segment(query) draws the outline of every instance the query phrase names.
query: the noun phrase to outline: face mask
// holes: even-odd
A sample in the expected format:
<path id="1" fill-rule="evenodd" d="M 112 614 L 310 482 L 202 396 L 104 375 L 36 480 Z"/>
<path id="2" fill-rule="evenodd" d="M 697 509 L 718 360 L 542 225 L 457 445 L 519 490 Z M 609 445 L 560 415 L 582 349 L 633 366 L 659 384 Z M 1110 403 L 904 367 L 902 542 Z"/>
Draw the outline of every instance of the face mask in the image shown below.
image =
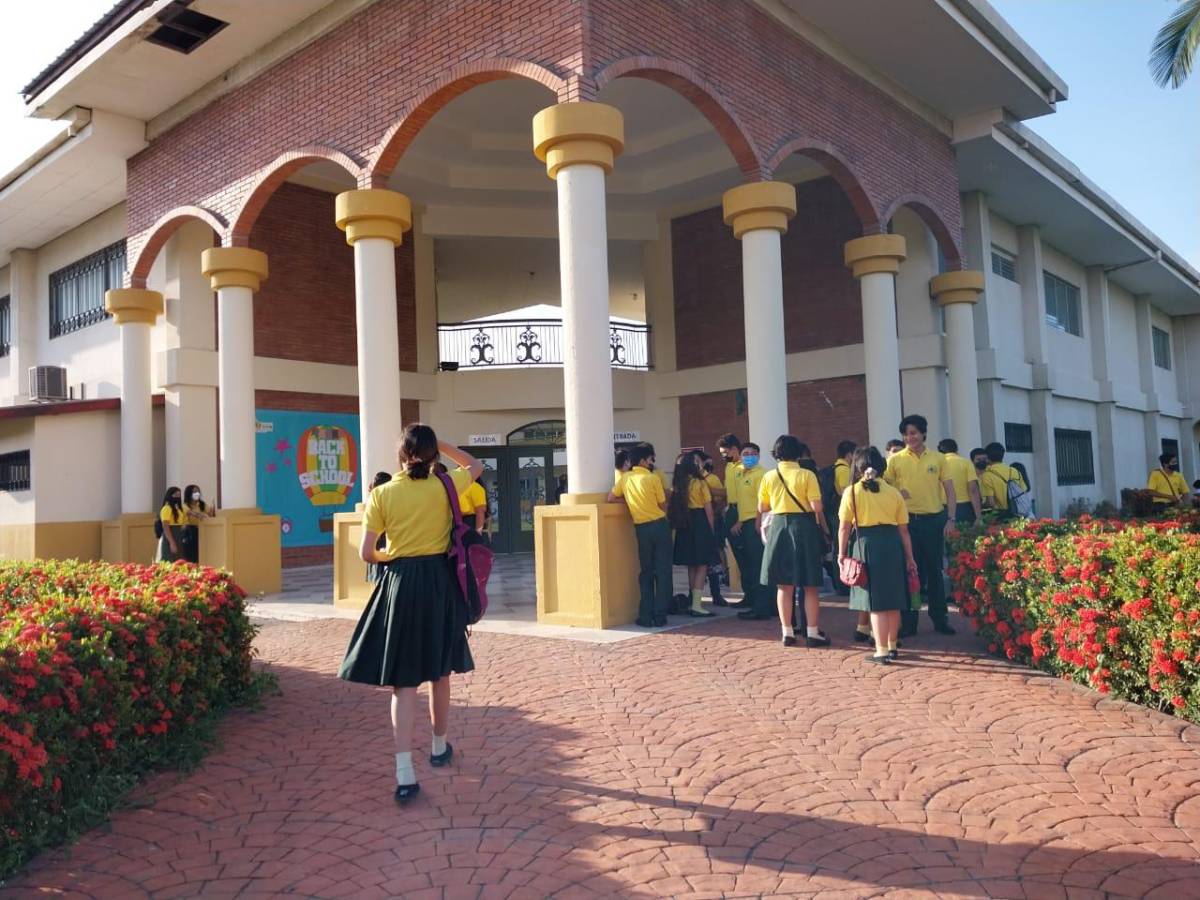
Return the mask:
<path id="1" fill-rule="evenodd" d="M 1174 471 L 1178 468 L 1177 464 L 1169 464 L 1165 467 L 1166 471 Z"/>
<path id="2" fill-rule="evenodd" d="M 193 495 L 193 502 L 202 502 L 202 495 L 198 492 Z"/>
<path id="3" fill-rule="evenodd" d="M 743 464 L 747 467 L 753 467 L 757 465 L 759 461 L 759 457 L 756 455 L 747 455 L 742 457 Z"/>
<path id="4" fill-rule="evenodd" d="M 181 496 L 175 495 L 170 498 L 170 502 L 178 505 L 181 501 Z"/>

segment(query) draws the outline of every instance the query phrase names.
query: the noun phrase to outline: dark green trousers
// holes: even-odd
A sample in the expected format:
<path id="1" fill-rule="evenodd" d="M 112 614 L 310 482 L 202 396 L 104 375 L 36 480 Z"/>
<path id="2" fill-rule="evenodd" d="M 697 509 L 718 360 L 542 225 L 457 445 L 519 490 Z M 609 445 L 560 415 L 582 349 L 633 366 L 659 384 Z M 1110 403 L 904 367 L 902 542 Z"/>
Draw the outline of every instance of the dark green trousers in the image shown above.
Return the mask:
<path id="1" fill-rule="evenodd" d="M 760 581 L 764 548 L 761 538 L 755 525 L 755 520 L 750 520 L 742 523 L 740 535 L 743 556 L 738 560 L 744 596 L 749 608 L 754 612 L 760 614 L 774 613 L 776 609 L 774 585 L 765 585 Z"/>
<path id="2" fill-rule="evenodd" d="M 939 513 L 926 515 L 910 514 L 909 530 L 921 585 L 921 593 L 927 605 L 930 617 L 936 625 L 947 621 L 947 604 L 945 592 L 944 571 L 945 541 L 944 532 L 948 516 L 944 510 Z M 902 626 L 908 630 L 915 630 L 918 623 L 919 613 L 909 610 L 902 612 Z"/>
<path id="3" fill-rule="evenodd" d="M 653 522 L 635 525 L 640 567 L 639 578 L 640 601 L 638 620 L 644 624 L 666 619 L 673 590 L 672 575 L 672 561 L 673 551 L 670 526 L 664 517 Z"/>

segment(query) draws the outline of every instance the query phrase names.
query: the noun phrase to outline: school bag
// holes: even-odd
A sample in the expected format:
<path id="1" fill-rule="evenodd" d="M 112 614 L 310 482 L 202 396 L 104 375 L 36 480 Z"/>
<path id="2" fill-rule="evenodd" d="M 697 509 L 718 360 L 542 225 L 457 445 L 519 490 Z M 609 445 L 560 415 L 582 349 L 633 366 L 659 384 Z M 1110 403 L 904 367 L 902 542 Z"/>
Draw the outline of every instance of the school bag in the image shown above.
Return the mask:
<path id="1" fill-rule="evenodd" d="M 164 535 L 163 523 L 160 517 L 156 517 L 154 524 L 154 532 L 156 539 L 162 539 Z"/>
<path id="2" fill-rule="evenodd" d="M 494 553 L 484 538 L 462 519 L 459 496 L 451 478 L 444 471 L 436 473 L 445 488 L 453 517 L 448 554 L 450 567 L 458 585 L 467 613 L 467 625 L 475 625 L 483 616 L 488 608 L 487 584 L 494 562 Z"/>
<path id="3" fill-rule="evenodd" d="M 1022 490 L 1020 480 L 1013 478 L 1007 480 L 1006 488 L 1009 512 L 1011 516 L 1030 519 L 1034 517 L 1032 492 L 1029 488 Z M 1023 478 L 1026 485 L 1031 485 L 1028 476 L 1024 471 L 1024 465 L 1017 463 L 1011 467 Z"/>
<path id="4" fill-rule="evenodd" d="M 832 522 L 836 519 L 840 501 L 836 486 L 835 465 L 830 465 L 819 469 L 817 475 L 823 509 L 827 522 Z"/>

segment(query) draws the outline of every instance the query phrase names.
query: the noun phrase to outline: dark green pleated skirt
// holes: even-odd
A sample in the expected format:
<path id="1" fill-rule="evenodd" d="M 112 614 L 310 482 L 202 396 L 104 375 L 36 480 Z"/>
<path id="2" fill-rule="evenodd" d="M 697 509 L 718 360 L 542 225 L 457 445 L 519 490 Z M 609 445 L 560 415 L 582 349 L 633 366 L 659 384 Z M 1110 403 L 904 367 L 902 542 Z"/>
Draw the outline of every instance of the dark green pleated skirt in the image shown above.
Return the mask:
<path id="1" fill-rule="evenodd" d="M 898 527 L 893 525 L 878 525 L 858 528 L 852 556 L 865 564 L 868 580 L 867 587 L 851 587 L 849 605 L 852 610 L 871 612 L 878 612 L 894 610 L 907 610 L 909 606 L 906 564 Z"/>
<path id="2" fill-rule="evenodd" d="M 779 584 L 806 587 L 821 587 L 824 579 L 822 560 L 824 541 L 814 515 L 810 513 L 786 513 L 773 515 L 769 528 L 761 566 L 761 582 L 765 584 Z"/>
<path id="3" fill-rule="evenodd" d="M 703 509 L 688 509 L 688 527 L 677 529 L 674 536 L 673 564 L 683 566 L 708 566 L 717 560 L 715 536 Z"/>
<path id="4" fill-rule="evenodd" d="M 348 681 L 380 686 L 411 687 L 438 680 L 448 674 L 470 672 L 474 666 L 467 639 L 466 611 L 444 555 L 398 558 L 385 565 L 351 639 L 338 675 Z"/>

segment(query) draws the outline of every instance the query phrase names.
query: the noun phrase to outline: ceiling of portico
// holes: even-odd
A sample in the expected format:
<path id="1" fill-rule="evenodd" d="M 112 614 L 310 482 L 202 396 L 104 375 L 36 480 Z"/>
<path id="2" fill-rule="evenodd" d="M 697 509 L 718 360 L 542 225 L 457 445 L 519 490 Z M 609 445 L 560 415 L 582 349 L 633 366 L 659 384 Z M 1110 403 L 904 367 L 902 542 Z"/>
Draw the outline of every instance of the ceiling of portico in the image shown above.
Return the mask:
<path id="1" fill-rule="evenodd" d="M 405 152 L 388 185 L 426 209 L 428 232 L 448 236 L 468 235 L 550 237 L 555 235 L 555 185 L 532 153 L 531 122 L 536 112 L 555 101 L 549 91 L 533 82 L 515 78 L 479 85 L 452 101 L 432 118 Z M 657 235 L 658 215 L 674 215 L 719 205 L 722 192 L 744 180 L 733 157 L 715 130 L 691 103 L 671 89 L 641 78 L 620 78 L 606 87 L 599 99 L 620 109 L 625 119 L 626 147 L 608 181 L 609 234 L 612 238 L 649 239 Z M 354 186 L 348 176 L 331 163 L 307 167 L 291 180 L 327 190 L 343 190 Z M 826 174 L 818 164 L 797 156 L 782 167 L 778 176 L 796 183 Z"/>

